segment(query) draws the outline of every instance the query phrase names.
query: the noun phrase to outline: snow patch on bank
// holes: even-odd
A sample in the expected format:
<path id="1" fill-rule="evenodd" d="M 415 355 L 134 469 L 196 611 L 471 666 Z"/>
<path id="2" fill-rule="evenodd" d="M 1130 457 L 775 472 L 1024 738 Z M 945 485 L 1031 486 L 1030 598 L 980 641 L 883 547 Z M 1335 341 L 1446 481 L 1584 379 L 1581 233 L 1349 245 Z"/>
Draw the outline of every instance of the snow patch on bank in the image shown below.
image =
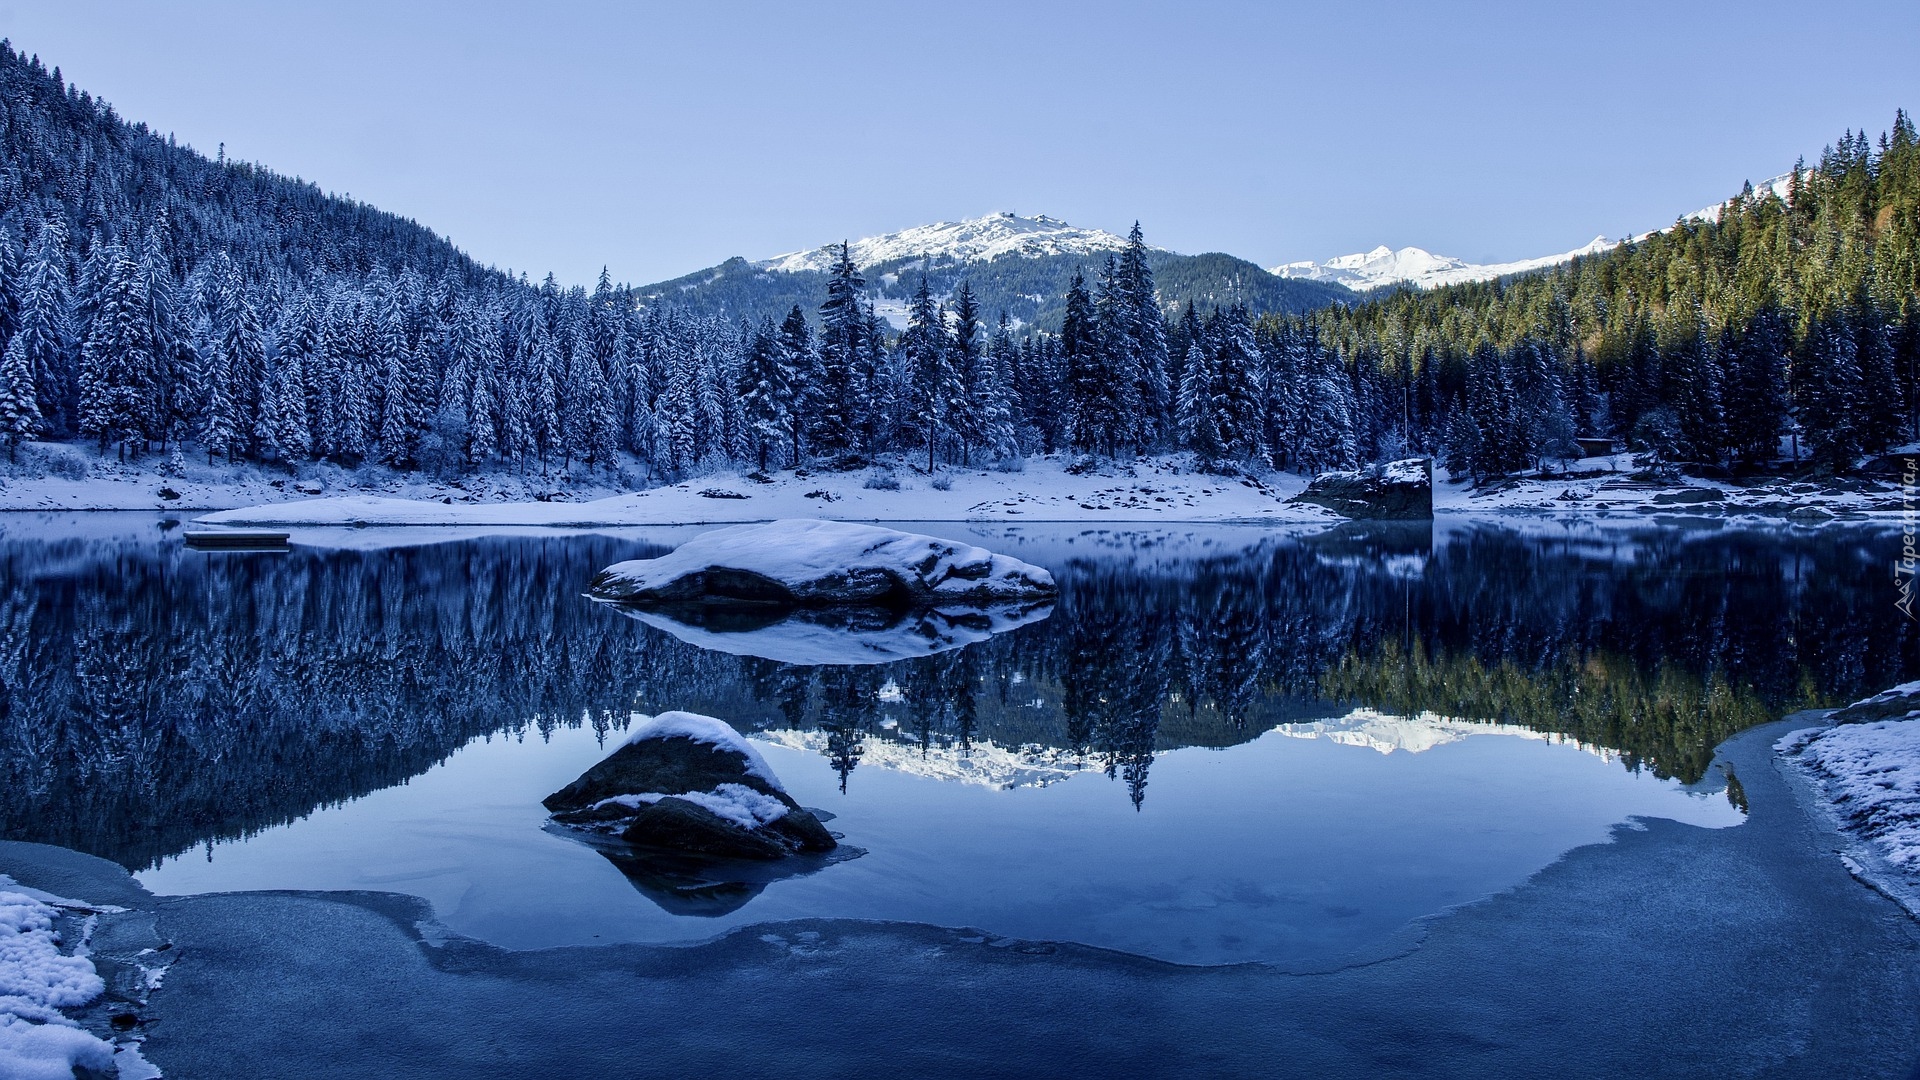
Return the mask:
<path id="1" fill-rule="evenodd" d="M 1843 829 L 1869 843 L 1891 866 L 1908 877 L 1910 883 L 1920 885 L 1920 721 L 1901 719 L 1799 730 L 1777 741 L 1775 750 L 1806 772 Z"/>
<path id="2" fill-rule="evenodd" d="M 0 1075 L 13 1080 L 72 1080 L 76 1066 L 108 1072 L 115 1070 L 113 1046 L 80 1028 L 58 1010 L 86 1005 L 105 991 L 104 983 L 80 948 L 65 954 L 54 928 L 55 908 L 0 877 Z"/>

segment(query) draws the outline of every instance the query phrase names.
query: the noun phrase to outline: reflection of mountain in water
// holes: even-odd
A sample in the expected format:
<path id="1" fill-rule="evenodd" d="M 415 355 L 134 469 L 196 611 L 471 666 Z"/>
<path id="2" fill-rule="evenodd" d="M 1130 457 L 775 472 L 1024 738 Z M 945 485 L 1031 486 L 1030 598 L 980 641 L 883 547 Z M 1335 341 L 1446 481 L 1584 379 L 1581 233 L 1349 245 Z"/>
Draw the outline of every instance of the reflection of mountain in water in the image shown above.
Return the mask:
<path id="1" fill-rule="evenodd" d="M 920 777 L 1007 790 L 1016 788 L 1045 786 L 1084 771 L 1084 760 L 1071 750 L 1037 744 L 1006 748 L 987 740 L 974 740 L 966 748 L 949 741 L 924 745 L 899 733 L 897 723 L 882 721 L 883 731 L 867 736 L 861 746 L 861 764 Z M 755 733 L 754 738 L 786 748 L 828 755 L 831 736 L 827 732 L 789 729 L 770 729 Z"/>
<path id="2" fill-rule="evenodd" d="M 1371 708 L 1360 708 L 1342 716 L 1318 721 L 1281 724 L 1273 730 L 1290 738 L 1317 739 L 1373 750 L 1384 755 L 1396 752 L 1421 753 L 1480 735 L 1506 735 L 1573 743 L 1609 761 L 1615 754 L 1605 748 L 1585 746 L 1565 735 L 1507 724 L 1448 717 L 1429 712 L 1412 715 L 1387 714 Z"/>
<path id="3" fill-rule="evenodd" d="M 1075 544 L 1025 525 L 1005 549 L 1053 569 L 1062 589 L 1051 618 L 968 646 L 879 666 L 798 666 L 708 650 L 600 610 L 579 592 L 599 567 L 659 549 L 602 536 L 480 539 L 413 548 L 236 556 L 188 553 L 145 523 L 142 536 L 0 540 L 0 836 L 69 845 L 139 866 L 199 844 L 242 835 L 416 776 L 477 735 L 579 724 L 620 727 L 630 712 L 682 708 L 724 717 L 740 728 L 800 731 L 843 778 L 889 754 L 1025 753 L 1105 771 L 1142 801 L 1154 753 L 1176 746 L 1232 746 L 1282 724 L 1318 721 L 1360 705 L 1403 716 L 1431 713 L 1558 733 L 1620 752 L 1624 763 L 1693 781 L 1707 769 L 1711 747 L 1731 731 L 1800 703 L 1856 696 L 1920 673 L 1915 628 L 1890 603 L 1882 570 L 1898 538 L 1855 531 L 1658 531 L 1529 536 L 1502 527 L 1458 527 L 1429 548 L 1426 533 L 1346 529 L 1305 539 L 1254 530 L 1252 543 L 1196 542 L 1129 553 L 1125 529 L 1059 527 Z"/>

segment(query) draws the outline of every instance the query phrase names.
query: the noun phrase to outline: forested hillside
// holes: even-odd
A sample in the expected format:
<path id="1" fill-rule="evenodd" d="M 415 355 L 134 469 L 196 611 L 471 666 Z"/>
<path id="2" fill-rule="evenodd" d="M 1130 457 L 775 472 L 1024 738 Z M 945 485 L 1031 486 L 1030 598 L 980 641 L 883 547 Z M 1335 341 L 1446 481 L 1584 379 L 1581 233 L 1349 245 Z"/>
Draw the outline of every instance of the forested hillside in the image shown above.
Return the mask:
<path id="1" fill-rule="evenodd" d="M 1206 467 L 1320 470 L 1413 452 L 1443 452 L 1458 471 L 1492 477 L 1572 453 L 1575 434 L 1611 432 L 1666 458 L 1715 466 L 1772 464 L 1786 447 L 1835 472 L 1908 437 L 1917 423 L 1920 152 L 1904 112 L 1877 146 L 1851 133 L 1779 196 L 1738 196 L 1714 222 L 1689 221 L 1603 255 L 1512 281 L 1392 295 L 1350 308 L 1260 292 L 1278 279 L 1224 256 L 1177 257 L 1148 247 L 1138 227 L 1119 252 L 968 264 L 859 268 L 844 251 L 831 270 L 781 275 L 790 291 L 751 300 L 774 314 L 739 319 L 734 301 L 702 310 L 693 295 L 753 297 L 757 271 L 740 262 L 670 289 L 566 288 L 484 269 L 423 227 L 248 164 L 207 158 L 126 120 L 9 46 L 0 64 L 0 433 L 18 470 L 36 468 L 32 440 L 77 440 L 176 470 L 186 453 L 293 470 L 318 460 L 371 470 L 593 474 L 636 483 L 727 467 L 859 462 L 891 450 L 939 464 L 1013 461 L 1031 453 L 1192 451 Z"/>
<path id="2" fill-rule="evenodd" d="M 1349 309 L 1328 309 L 1311 320 L 1325 340 L 1362 372 L 1373 372 L 1401 405 L 1392 421 L 1414 446 L 1447 452 L 1461 468 L 1483 475 L 1512 471 L 1564 451 L 1568 435 L 1611 434 L 1672 459 L 1709 465 L 1755 466 L 1798 452 L 1827 470 L 1844 471 L 1859 457 L 1920 436 L 1920 153 L 1913 124 L 1903 110 L 1877 142 L 1849 131 L 1811 167 L 1797 163 L 1783 197 L 1746 190 L 1727 202 L 1715 220 L 1690 219 L 1628 245 L 1555 269 L 1506 281 L 1397 294 Z"/>

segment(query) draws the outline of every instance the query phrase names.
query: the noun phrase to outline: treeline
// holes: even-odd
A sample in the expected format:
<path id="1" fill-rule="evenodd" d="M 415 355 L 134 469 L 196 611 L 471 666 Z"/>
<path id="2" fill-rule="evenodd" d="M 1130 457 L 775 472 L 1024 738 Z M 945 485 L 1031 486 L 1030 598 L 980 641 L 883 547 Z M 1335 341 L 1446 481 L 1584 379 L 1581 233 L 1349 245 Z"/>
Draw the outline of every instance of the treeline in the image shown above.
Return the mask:
<path id="1" fill-rule="evenodd" d="M 1564 267 L 1508 280 L 1397 294 L 1348 309 L 1328 308 L 1311 317 L 1325 340 L 1356 369 L 1374 372 L 1395 391 L 1394 423 L 1414 448 L 1450 455 L 1456 469 L 1484 476 L 1515 471 L 1570 452 L 1571 435 L 1612 436 L 1670 460 L 1722 467 L 1759 466 L 1798 455 L 1831 472 L 1845 472 L 1863 456 L 1920 437 L 1920 155 L 1914 125 L 1903 110 L 1876 143 L 1850 131 L 1811 168 L 1801 161 L 1783 181 L 1757 192 L 1749 185 L 1708 220 L 1694 219 Z"/>

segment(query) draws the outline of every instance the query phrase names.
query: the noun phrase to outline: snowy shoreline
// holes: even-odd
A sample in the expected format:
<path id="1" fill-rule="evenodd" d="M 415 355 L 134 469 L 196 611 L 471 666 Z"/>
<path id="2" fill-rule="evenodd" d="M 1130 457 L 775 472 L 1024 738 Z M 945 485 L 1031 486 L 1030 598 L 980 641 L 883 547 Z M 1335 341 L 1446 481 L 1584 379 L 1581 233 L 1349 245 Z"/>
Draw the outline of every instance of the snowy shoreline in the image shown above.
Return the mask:
<path id="1" fill-rule="evenodd" d="M 778 470 L 766 475 L 730 470 L 647 488 L 639 477 L 600 474 L 584 479 L 496 471 L 443 481 L 373 468 L 306 467 L 296 476 L 253 467 L 188 462 L 178 476 L 157 471 L 157 461 L 126 463 L 78 447 L 34 444 L 35 462 L 0 470 L 0 511 L 154 511 L 189 514 L 208 525 L 285 526 L 530 526 L 560 528 L 743 524 L 799 517 L 850 521 L 1255 523 L 1328 524 L 1346 520 L 1330 510 L 1287 501 L 1306 489 L 1310 478 L 1284 473 L 1226 476 L 1196 471 L 1190 454 L 1169 454 L 1087 464 L 1064 455 L 1035 456 L 1010 472 L 991 468 L 944 468 L 932 476 L 909 459 L 890 454 L 874 466 L 850 471 Z M 1433 510 L 1442 515 L 1547 511 L 1597 517 L 1750 517 L 1812 524 L 1832 516 L 1866 520 L 1895 517 L 1905 508 L 1885 481 L 1861 480 L 1820 484 L 1779 480 L 1739 483 L 1685 478 L 1661 482 L 1633 481 L 1632 462 L 1622 456 L 1592 460 L 1567 476 L 1500 481 L 1477 489 L 1436 475 Z"/>
<path id="2" fill-rule="evenodd" d="M 1852 845 L 1840 854 L 1851 874 L 1920 918 L 1920 681 L 1898 686 L 1843 709 L 1824 714 L 1805 714 L 1825 725 L 1797 728 L 1778 740 L 1774 748 L 1783 770 L 1794 782 L 1810 811 L 1822 814 Z"/>

